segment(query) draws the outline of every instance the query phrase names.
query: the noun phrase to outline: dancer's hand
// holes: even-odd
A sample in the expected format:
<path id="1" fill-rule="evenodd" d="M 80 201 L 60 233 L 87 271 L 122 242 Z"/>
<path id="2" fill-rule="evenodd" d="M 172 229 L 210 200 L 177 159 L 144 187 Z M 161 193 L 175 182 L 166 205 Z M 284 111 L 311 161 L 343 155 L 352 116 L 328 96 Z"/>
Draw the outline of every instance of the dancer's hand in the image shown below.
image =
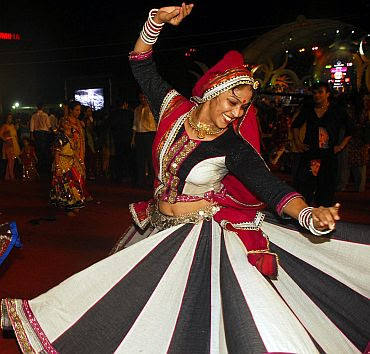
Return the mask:
<path id="1" fill-rule="evenodd" d="M 163 7 L 159 9 L 157 13 L 154 17 L 153 20 L 157 23 L 161 24 L 162 23 L 168 23 L 172 25 L 177 26 L 181 23 L 184 18 L 190 14 L 192 10 L 194 5 L 192 4 L 188 4 L 182 3 L 182 5 L 180 6 L 175 6 Z"/>
<path id="2" fill-rule="evenodd" d="M 325 207 L 313 208 L 312 211 L 312 216 L 314 224 L 314 227 L 318 230 L 322 231 L 327 229 L 334 230 L 335 228 L 335 221 L 340 220 L 339 211 L 340 205 L 341 204 L 337 203 L 334 206 L 330 207 Z"/>

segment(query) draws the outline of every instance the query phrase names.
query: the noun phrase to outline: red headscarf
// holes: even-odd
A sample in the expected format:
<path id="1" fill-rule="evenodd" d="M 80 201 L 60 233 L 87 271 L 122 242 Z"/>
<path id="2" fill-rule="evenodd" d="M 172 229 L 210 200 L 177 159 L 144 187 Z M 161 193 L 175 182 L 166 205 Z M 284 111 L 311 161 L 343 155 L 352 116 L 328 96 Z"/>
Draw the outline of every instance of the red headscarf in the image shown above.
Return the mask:
<path id="1" fill-rule="evenodd" d="M 242 54 L 234 50 L 232 50 L 225 55 L 221 61 L 220 61 L 205 73 L 196 83 L 192 91 L 192 100 L 198 103 L 202 103 L 213 98 L 226 91 L 236 86 L 243 84 L 251 85 L 253 88 L 257 88 L 258 82 L 254 80 L 249 70 L 247 70 L 244 64 L 244 60 Z"/>

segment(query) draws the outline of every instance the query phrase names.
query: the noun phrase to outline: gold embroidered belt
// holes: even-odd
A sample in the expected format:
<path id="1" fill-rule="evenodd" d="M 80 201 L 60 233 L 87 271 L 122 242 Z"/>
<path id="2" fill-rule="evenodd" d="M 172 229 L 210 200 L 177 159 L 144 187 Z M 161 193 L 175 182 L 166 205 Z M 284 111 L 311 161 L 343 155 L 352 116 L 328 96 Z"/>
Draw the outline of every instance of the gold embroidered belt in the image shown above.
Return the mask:
<path id="1" fill-rule="evenodd" d="M 173 216 L 169 216 L 162 213 L 160 211 L 157 204 L 153 203 L 150 207 L 149 212 L 149 218 L 151 225 L 159 230 L 163 230 L 180 224 L 191 223 L 196 224 L 204 220 L 209 221 L 221 208 L 215 203 L 210 204 L 205 207 L 190 213 Z"/>

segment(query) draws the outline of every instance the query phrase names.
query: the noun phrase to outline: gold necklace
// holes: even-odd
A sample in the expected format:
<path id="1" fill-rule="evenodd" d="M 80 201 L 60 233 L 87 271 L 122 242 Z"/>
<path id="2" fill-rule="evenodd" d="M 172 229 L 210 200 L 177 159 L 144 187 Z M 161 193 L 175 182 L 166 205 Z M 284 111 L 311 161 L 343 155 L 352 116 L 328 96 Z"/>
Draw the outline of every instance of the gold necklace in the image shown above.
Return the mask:
<path id="1" fill-rule="evenodd" d="M 224 129 L 225 128 L 221 128 L 213 127 L 210 125 L 203 123 L 199 122 L 199 121 L 195 123 L 192 116 L 191 112 L 189 112 L 188 117 L 188 121 L 191 128 L 193 129 L 197 132 L 197 136 L 199 139 L 203 139 L 208 135 L 214 135 L 219 133 L 223 131 Z"/>

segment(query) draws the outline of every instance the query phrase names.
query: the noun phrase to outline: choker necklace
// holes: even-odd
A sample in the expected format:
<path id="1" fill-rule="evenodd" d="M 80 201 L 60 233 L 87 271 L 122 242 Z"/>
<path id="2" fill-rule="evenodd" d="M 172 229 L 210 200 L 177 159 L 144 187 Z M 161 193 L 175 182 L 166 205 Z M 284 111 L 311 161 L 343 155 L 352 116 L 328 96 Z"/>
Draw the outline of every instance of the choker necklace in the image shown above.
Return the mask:
<path id="1" fill-rule="evenodd" d="M 188 117 L 189 126 L 197 132 L 197 136 L 199 139 L 203 139 L 208 135 L 214 135 L 219 133 L 223 131 L 224 129 L 225 128 L 221 128 L 213 127 L 210 125 L 203 123 L 199 122 L 199 121 L 195 123 L 192 116 L 191 111 Z"/>

